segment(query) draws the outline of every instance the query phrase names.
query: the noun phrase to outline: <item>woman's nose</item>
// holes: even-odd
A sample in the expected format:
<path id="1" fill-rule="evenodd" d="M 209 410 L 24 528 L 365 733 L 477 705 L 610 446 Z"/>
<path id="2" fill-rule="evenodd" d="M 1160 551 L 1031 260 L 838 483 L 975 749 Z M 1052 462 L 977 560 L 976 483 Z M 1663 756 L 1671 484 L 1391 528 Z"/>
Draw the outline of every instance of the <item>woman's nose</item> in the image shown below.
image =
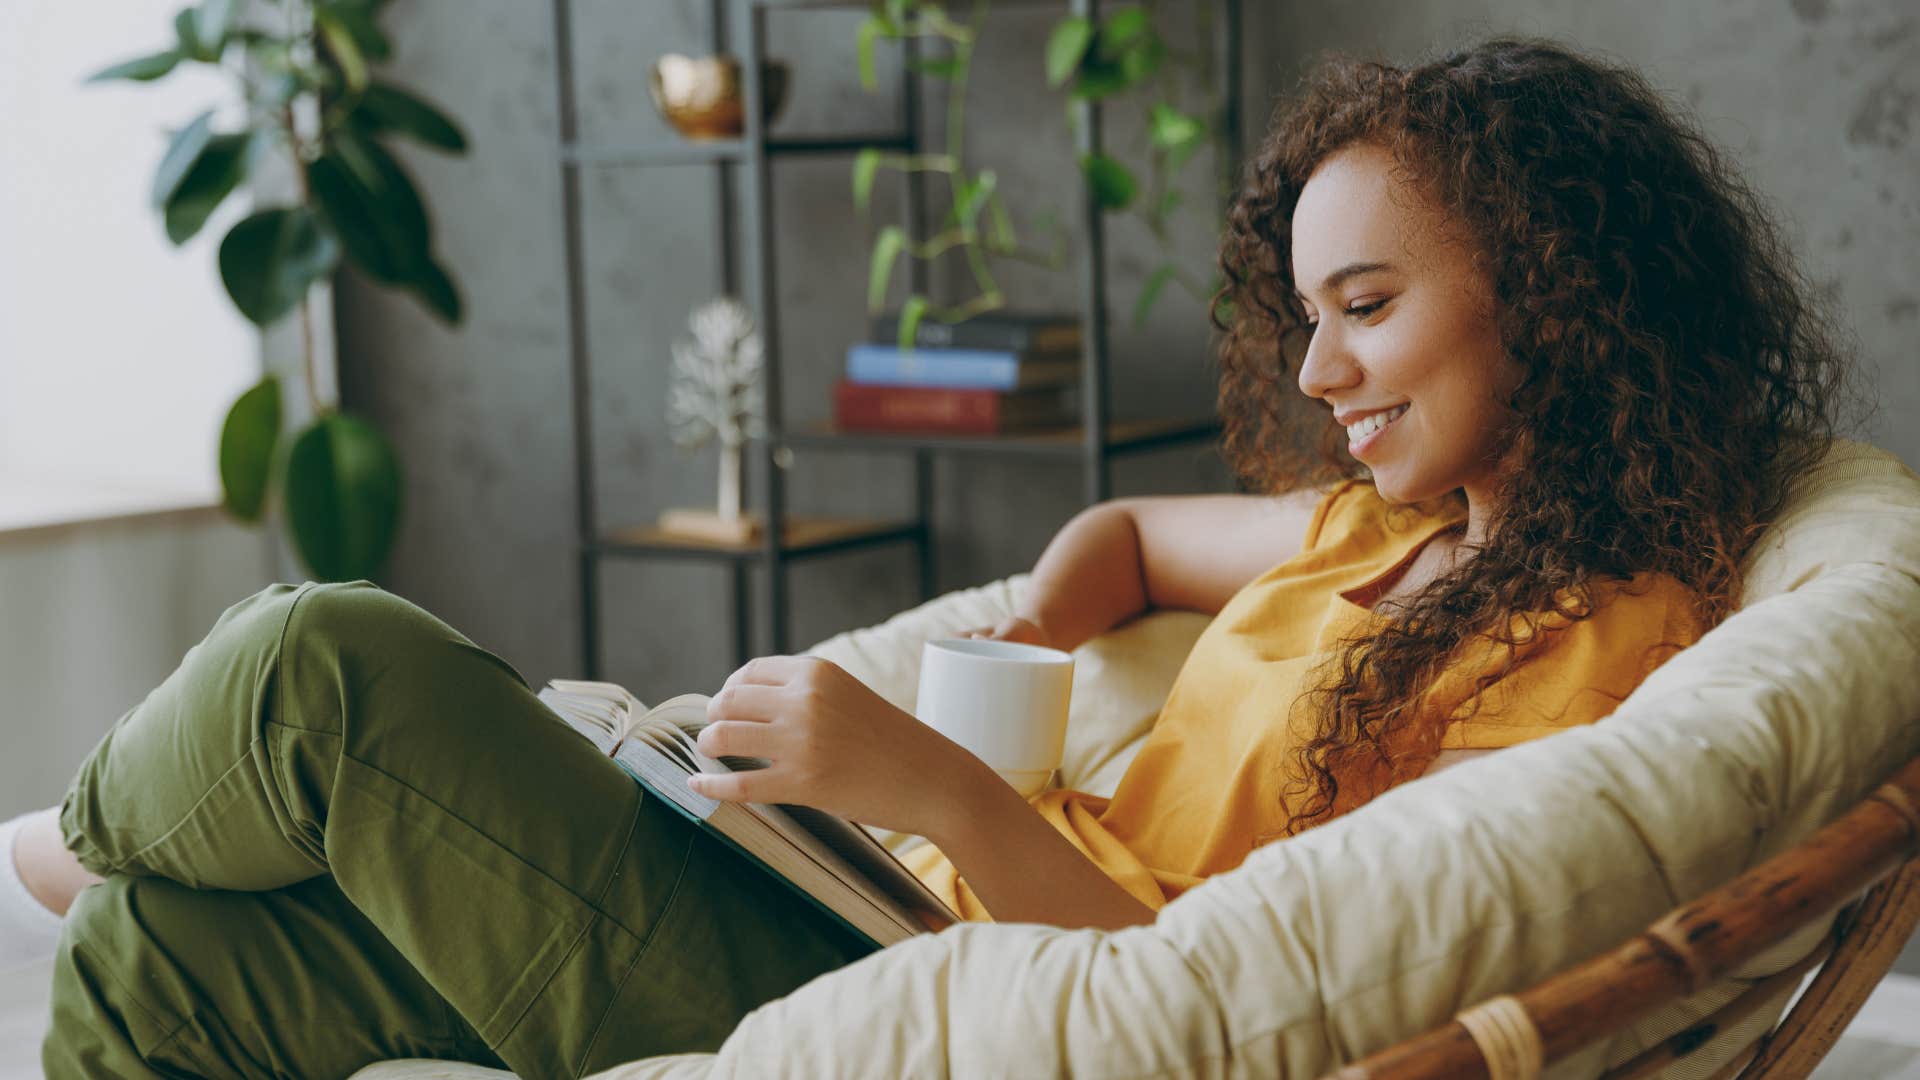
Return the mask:
<path id="1" fill-rule="evenodd" d="M 1354 385 L 1360 378 L 1360 369 L 1349 354 L 1336 328 L 1330 329 L 1323 324 L 1315 325 L 1299 370 L 1298 384 L 1303 392 L 1311 398 L 1323 399 L 1328 393 Z"/>

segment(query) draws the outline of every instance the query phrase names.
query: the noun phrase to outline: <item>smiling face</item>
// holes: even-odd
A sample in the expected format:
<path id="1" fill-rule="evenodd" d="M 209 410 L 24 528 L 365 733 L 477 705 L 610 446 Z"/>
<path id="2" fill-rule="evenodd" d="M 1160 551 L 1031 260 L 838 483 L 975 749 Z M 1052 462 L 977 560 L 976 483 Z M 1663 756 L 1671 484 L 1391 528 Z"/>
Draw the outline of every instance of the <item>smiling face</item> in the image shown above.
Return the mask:
<path id="1" fill-rule="evenodd" d="M 1312 173 L 1296 204 L 1292 224 L 1292 270 L 1313 334 L 1297 380 L 1304 393 L 1327 403 L 1348 432 L 1350 453 L 1370 468 L 1380 494 L 1392 502 L 1419 502 L 1465 488 L 1472 517 L 1483 519 L 1496 474 L 1492 465 L 1509 414 L 1504 402 L 1521 373 L 1499 344 L 1491 282 L 1468 244 L 1449 239 L 1443 214 L 1394 175 L 1392 156 L 1378 147 L 1362 144 L 1333 154 Z"/>

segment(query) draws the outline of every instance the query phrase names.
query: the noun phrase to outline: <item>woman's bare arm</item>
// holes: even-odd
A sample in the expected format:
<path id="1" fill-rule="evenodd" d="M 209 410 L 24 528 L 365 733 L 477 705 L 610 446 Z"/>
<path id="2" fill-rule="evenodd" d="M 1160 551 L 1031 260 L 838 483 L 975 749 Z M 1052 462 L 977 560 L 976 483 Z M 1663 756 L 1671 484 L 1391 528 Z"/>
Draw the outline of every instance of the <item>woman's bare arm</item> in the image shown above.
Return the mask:
<path id="1" fill-rule="evenodd" d="M 1305 490 L 1278 496 L 1232 495 L 1176 495 L 1121 498 L 1097 504 L 1081 512 L 1057 533 L 1035 565 L 1020 614 L 1042 628 L 1054 647 L 1070 651 L 1098 634 L 1154 608 L 1176 608 L 1214 614 L 1246 583 L 1299 552 L 1321 492 Z"/>
<path id="2" fill-rule="evenodd" d="M 1112 929 L 1154 922 L 1157 912 L 1128 893 L 1052 826 L 992 770 L 975 762 L 946 789 L 955 793 L 950 809 L 926 837 L 945 854 L 997 922 L 1031 922 L 1070 928 L 1095 927 Z"/>

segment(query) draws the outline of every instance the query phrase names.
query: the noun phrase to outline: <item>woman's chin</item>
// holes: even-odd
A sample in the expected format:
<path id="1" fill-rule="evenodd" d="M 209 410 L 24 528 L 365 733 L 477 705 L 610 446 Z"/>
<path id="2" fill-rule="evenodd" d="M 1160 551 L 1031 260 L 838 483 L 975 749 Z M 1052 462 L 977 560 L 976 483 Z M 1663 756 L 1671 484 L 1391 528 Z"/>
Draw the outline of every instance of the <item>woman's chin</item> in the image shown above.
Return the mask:
<path id="1" fill-rule="evenodd" d="M 1389 465 L 1384 467 L 1377 467 L 1372 470 L 1372 480 L 1377 492 L 1384 501 L 1395 504 L 1411 504 L 1439 498 L 1457 489 L 1458 484 L 1451 487 L 1415 476 L 1409 476 Z"/>

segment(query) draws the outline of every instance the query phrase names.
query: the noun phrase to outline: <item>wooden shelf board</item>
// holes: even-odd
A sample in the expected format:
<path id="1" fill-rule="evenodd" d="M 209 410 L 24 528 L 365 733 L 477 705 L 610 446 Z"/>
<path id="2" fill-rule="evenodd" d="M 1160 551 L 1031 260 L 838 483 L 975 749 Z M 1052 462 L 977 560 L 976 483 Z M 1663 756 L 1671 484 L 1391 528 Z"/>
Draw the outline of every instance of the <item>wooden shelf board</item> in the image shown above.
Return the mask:
<path id="1" fill-rule="evenodd" d="M 878 543 L 918 535 L 919 525 L 912 521 L 790 515 L 786 518 L 781 547 L 784 554 L 793 555 Z M 764 539 L 742 542 L 710 539 L 665 531 L 654 525 L 639 525 L 610 530 L 602 535 L 598 548 L 609 553 L 674 552 L 749 557 L 765 554 Z"/>

